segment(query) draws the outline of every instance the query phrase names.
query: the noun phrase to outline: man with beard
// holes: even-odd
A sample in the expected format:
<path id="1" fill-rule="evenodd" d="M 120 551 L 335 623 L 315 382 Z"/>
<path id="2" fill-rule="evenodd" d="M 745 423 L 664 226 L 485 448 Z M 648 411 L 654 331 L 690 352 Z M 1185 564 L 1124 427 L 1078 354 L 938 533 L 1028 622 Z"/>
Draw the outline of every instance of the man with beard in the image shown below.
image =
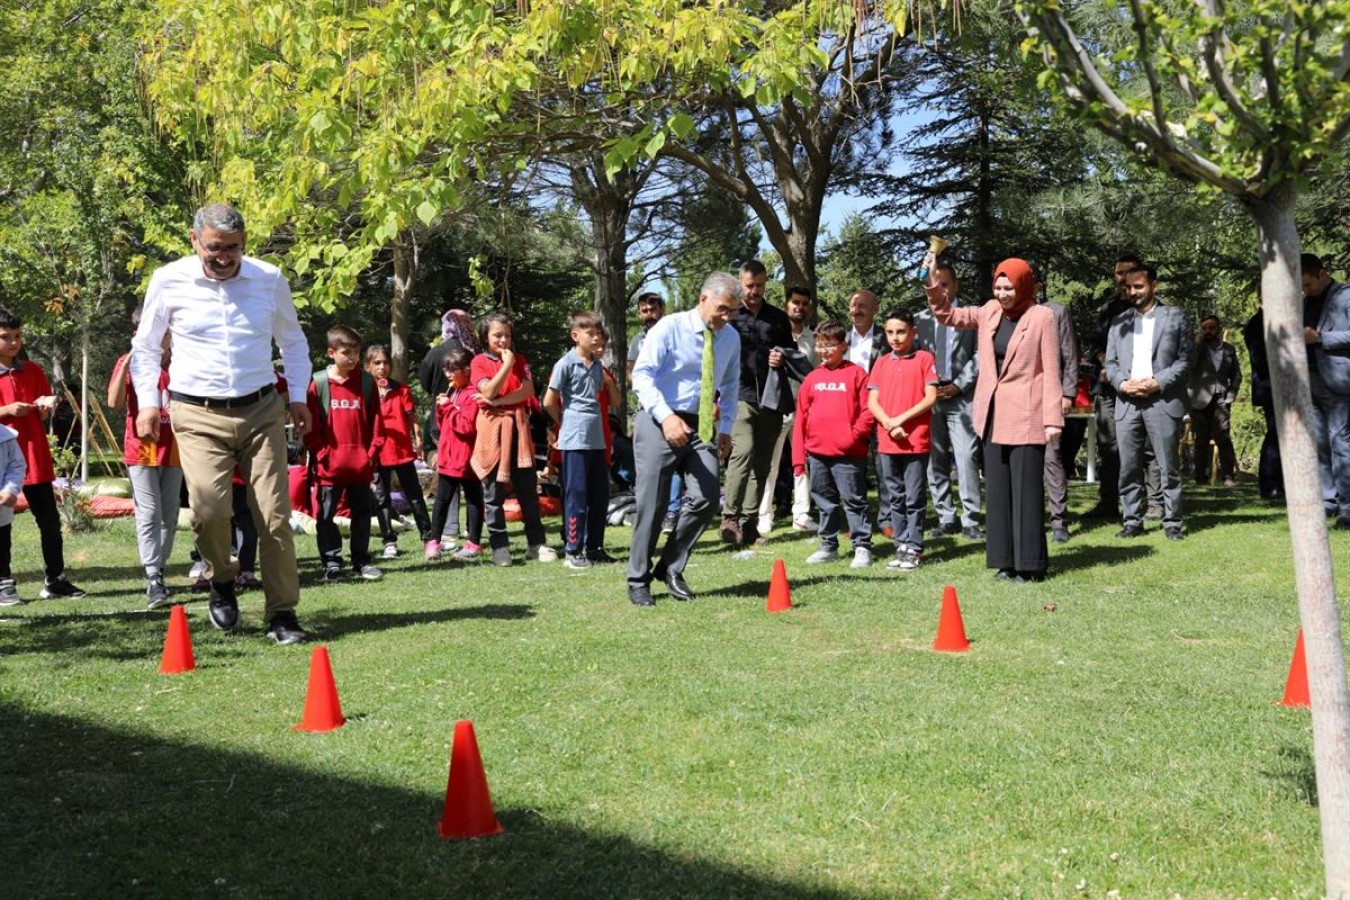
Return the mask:
<path id="1" fill-rule="evenodd" d="M 784 391 L 788 402 L 768 406 L 762 402 L 769 371 L 781 367 L 784 359 L 783 350 L 794 346 L 790 323 L 785 313 L 765 301 L 767 271 L 761 262 L 749 259 L 738 271 L 743 300 L 730 322 L 740 337 L 740 383 L 732 436 L 732 455 L 727 465 L 723 517 L 719 533 L 724 542 L 735 546 L 755 541 L 760 495 L 765 488 L 773 450 L 782 429 L 784 416 L 791 408 L 791 393 Z"/>
<path id="2" fill-rule="evenodd" d="M 1163 498 L 1163 528 L 1169 541 L 1185 538 L 1181 515 L 1182 489 L 1178 455 L 1178 437 L 1186 406 L 1186 387 L 1194 346 L 1190 325 L 1183 310 L 1159 304 L 1156 298 L 1156 270 L 1146 265 L 1125 272 L 1125 288 L 1133 308 L 1117 316 L 1109 329 L 1105 368 L 1107 376 L 1116 393 L 1115 425 L 1120 457 L 1119 495 L 1123 506 L 1123 526 L 1116 536 L 1123 539 L 1144 535 L 1146 447 L 1151 447 L 1159 467 Z"/>

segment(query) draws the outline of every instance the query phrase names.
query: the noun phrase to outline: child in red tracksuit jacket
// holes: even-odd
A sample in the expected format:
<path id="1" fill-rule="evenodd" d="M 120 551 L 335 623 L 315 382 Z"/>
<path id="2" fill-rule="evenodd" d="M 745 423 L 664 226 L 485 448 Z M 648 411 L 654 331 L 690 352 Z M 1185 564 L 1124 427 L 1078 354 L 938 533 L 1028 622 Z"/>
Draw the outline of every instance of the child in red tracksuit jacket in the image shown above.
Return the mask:
<path id="1" fill-rule="evenodd" d="M 345 495 L 351 514 L 350 539 L 353 571 L 365 580 L 379 580 L 383 573 L 371 563 L 369 548 L 373 502 L 371 483 L 383 435 L 373 378 L 360 370 L 361 336 L 352 329 L 338 324 L 327 332 L 327 355 L 334 363 L 317 374 L 308 389 L 307 400 L 315 426 L 304 436 L 318 488 L 317 544 L 325 568 L 324 581 L 343 581 L 342 538 L 334 519 L 339 503 Z M 328 409 L 321 408 L 321 381 L 327 381 Z"/>
<path id="2" fill-rule="evenodd" d="M 841 505 L 850 528 L 853 553 L 852 568 L 863 568 L 871 565 L 871 526 L 866 503 L 866 474 L 870 437 L 876 422 L 868 406 L 868 372 L 846 359 L 848 330 L 838 321 L 828 321 L 817 327 L 815 339 L 820 365 L 805 377 L 799 389 L 792 439 L 794 474 L 809 474 L 811 496 L 819 509 L 818 528 L 820 547 L 805 560 L 813 565 L 837 560 Z"/>
<path id="3" fill-rule="evenodd" d="M 462 489 L 467 512 L 467 538 L 455 554 L 456 558 L 466 560 L 475 559 L 479 555 L 484 521 L 482 483 L 470 469 L 477 431 L 478 404 L 473 398 L 474 391 L 470 388 L 470 371 L 473 355 L 463 348 L 450 351 L 443 360 L 443 369 L 448 385 L 447 392 L 436 397 L 435 410 L 440 438 L 437 449 L 438 481 L 429 536 L 435 536 L 425 542 L 425 557 L 429 560 L 440 559 L 442 549 L 438 537 L 444 529 L 451 500 L 457 490 Z"/>

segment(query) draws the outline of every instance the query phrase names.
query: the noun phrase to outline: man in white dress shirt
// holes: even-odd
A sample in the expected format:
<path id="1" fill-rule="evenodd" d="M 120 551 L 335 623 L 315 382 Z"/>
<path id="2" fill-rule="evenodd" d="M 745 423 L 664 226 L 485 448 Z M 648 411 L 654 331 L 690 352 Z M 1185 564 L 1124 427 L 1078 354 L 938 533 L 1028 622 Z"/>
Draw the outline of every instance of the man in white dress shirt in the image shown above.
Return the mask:
<path id="1" fill-rule="evenodd" d="M 277 267 L 244 255 L 246 234 L 243 216 L 227 205 L 209 205 L 197 211 L 190 234 L 194 254 L 163 266 L 152 276 L 133 346 L 130 367 L 138 397 L 159 398 L 160 347 L 167 330 L 176 353 L 170 365 L 169 392 L 173 425 L 190 500 L 193 528 L 210 583 L 209 617 L 216 629 L 232 630 L 240 620 L 233 585 L 238 572 L 229 552 L 233 470 L 238 465 L 252 497 L 258 530 L 268 636 L 279 644 L 299 643 L 308 637 L 295 617 L 299 586 L 293 537 L 289 524 L 285 421 L 288 413 L 298 438 L 312 425 L 305 399 L 310 373 L 309 351 L 286 279 Z M 159 406 L 142 404 L 135 424 L 141 439 L 157 439 L 160 417 Z M 289 398 L 279 397 L 271 358 L 274 340 L 281 355 Z"/>

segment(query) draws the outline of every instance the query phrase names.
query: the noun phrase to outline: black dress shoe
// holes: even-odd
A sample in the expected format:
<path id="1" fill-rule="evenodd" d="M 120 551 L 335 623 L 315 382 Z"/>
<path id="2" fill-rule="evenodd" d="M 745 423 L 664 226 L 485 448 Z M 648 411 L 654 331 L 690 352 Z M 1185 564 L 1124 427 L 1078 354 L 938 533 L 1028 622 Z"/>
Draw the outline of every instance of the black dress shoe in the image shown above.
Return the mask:
<path id="1" fill-rule="evenodd" d="M 967 526 L 961 529 L 961 534 L 967 539 L 975 541 L 982 541 L 986 539 L 986 533 L 978 526 Z"/>
<path id="2" fill-rule="evenodd" d="M 217 582 L 212 581 L 210 585 L 210 592 L 208 609 L 211 622 L 214 627 L 220 630 L 232 630 L 238 625 L 239 619 L 238 605 L 233 581 Z"/>
<path id="3" fill-rule="evenodd" d="M 1017 573 L 1012 579 L 1014 583 L 1040 583 L 1045 581 L 1047 575 L 1042 571 L 1023 571 Z"/>
<path id="4" fill-rule="evenodd" d="M 641 607 L 652 607 L 656 604 L 648 585 L 640 584 L 636 585 L 630 584 L 628 587 L 628 598 L 633 605 Z"/>
<path id="5" fill-rule="evenodd" d="M 941 523 L 930 532 L 930 537 L 934 539 L 939 539 L 943 537 L 957 534 L 961 532 L 961 527 L 956 521 Z"/>
<path id="6" fill-rule="evenodd" d="M 993 576 L 995 580 L 1013 580 L 1016 576 L 1016 571 L 1010 568 L 998 569 Z"/>
<path id="7" fill-rule="evenodd" d="M 276 613 L 270 621 L 266 630 L 266 636 L 280 646 L 290 645 L 305 642 L 310 637 L 300 625 L 294 612 L 289 610 Z"/>
<path id="8" fill-rule="evenodd" d="M 1117 532 L 1115 537 L 1119 539 L 1126 539 L 1140 537 L 1145 534 L 1144 529 L 1136 525 L 1127 525 Z"/>
<path id="9" fill-rule="evenodd" d="M 678 601 L 691 601 L 695 599 L 693 591 L 683 579 L 682 574 L 670 572 L 662 565 L 658 565 L 653 571 L 653 576 L 662 580 L 666 585 L 670 594 Z"/>

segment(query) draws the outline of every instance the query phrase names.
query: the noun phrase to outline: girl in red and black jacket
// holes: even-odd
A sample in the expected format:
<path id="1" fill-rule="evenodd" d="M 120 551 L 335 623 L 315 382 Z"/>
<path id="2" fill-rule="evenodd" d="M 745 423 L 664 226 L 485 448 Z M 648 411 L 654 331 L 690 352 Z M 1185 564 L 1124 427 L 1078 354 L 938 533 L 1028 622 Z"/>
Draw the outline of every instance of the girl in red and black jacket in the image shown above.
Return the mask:
<path id="1" fill-rule="evenodd" d="M 444 356 L 443 367 L 448 385 L 447 392 L 435 398 L 435 414 L 440 437 L 437 449 L 438 481 L 431 523 L 425 546 L 425 557 L 429 560 L 439 560 L 442 550 L 439 538 L 444 529 L 452 497 L 462 488 L 467 514 L 467 538 L 455 554 L 458 559 L 474 559 L 479 555 L 484 520 L 482 483 L 471 470 L 470 461 L 475 448 L 479 407 L 470 384 L 470 371 L 473 355 L 461 347 Z"/>

